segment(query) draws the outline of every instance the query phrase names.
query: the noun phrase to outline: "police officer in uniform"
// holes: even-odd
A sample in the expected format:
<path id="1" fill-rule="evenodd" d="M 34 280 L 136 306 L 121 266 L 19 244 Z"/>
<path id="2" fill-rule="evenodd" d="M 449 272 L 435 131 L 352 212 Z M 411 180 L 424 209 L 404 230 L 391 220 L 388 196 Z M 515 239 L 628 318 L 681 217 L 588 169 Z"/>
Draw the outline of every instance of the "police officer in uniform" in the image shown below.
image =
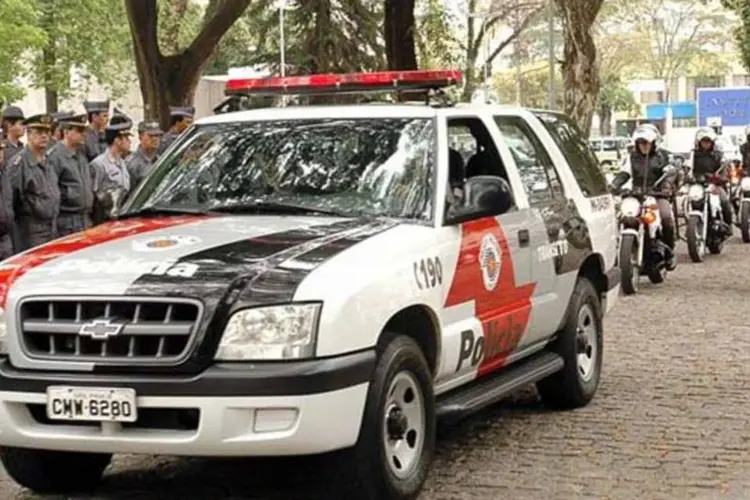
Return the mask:
<path id="1" fill-rule="evenodd" d="M 56 238 L 56 220 L 59 212 L 60 194 L 57 177 L 53 168 L 47 161 L 46 150 L 52 124 L 52 116 L 45 114 L 30 116 L 23 123 L 27 130 L 28 145 L 18 154 L 13 159 L 9 166 L 13 191 L 14 205 L 18 235 L 18 243 L 21 251 L 38 246 Z"/>
<path id="2" fill-rule="evenodd" d="M 195 108 L 192 106 L 187 107 L 170 107 L 170 128 L 163 136 L 160 147 L 157 153 L 160 157 L 168 148 L 192 123 L 195 112 Z"/>
<path id="3" fill-rule="evenodd" d="M 13 204 L 13 192 L 11 182 L 11 177 L 8 169 L 4 168 L 4 159 L 2 154 L 0 154 L 0 261 L 8 258 L 14 254 L 14 236 L 15 220 Z"/>
<path id="4" fill-rule="evenodd" d="M 24 145 L 20 140 L 24 133 L 24 129 L 22 123 L 25 118 L 22 110 L 16 106 L 8 106 L 3 110 L 2 117 L 2 128 L 4 136 L 3 145 L 4 143 L 4 159 L 5 165 L 9 165 L 11 159 L 23 149 Z"/>
<path id="5" fill-rule="evenodd" d="M 93 188 L 94 194 L 94 223 L 100 223 L 107 219 L 112 208 L 115 200 L 124 198 L 131 191 L 131 182 L 127 167 L 123 158 L 130 152 L 132 121 L 124 117 L 113 117 L 112 121 L 105 130 L 105 138 L 107 149 L 91 162 L 92 171 L 94 178 Z"/>
<path id="6" fill-rule="evenodd" d="M 82 231 L 91 226 L 91 214 L 93 207 L 94 196 L 93 189 L 93 178 L 90 165 L 83 152 L 81 146 L 85 140 L 87 115 L 81 114 L 61 118 L 59 127 L 63 134 L 63 138 L 48 152 L 48 161 L 53 168 L 58 178 L 61 198 L 60 203 L 60 212 L 57 222 L 58 237 L 60 237 Z"/>
<path id="7" fill-rule="evenodd" d="M 61 112 L 56 112 L 51 114 L 53 120 L 50 139 L 49 139 L 47 148 L 49 152 L 63 137 L 62 130 L 59 125 L 61 119 L 75 115 L 73 111 L 63 111 Z"/>
<path id="8" fill-rule="evenodd" d="M 142 121 L 138 126 L 139 140 L 140 144 L 136 152 L 128 159 L 128 169 L 130 176 L 133 189 L 146 177 L 151 170 L 157 157 L 156 153 L 160 145 L 163 133 L 158 123 L 154 121 Z"/>
<path id="9" fill-rule="evenodd" d="M 87 130 L 84 148 L 85 154 L 88 160 L 91 161 L 106 150 L 106 144 L 104 138 L 104 130 L 108 124 L 110 103 L 107 101 L 84 101 L 84 107 L 88 115 L 89 129 Z"/>

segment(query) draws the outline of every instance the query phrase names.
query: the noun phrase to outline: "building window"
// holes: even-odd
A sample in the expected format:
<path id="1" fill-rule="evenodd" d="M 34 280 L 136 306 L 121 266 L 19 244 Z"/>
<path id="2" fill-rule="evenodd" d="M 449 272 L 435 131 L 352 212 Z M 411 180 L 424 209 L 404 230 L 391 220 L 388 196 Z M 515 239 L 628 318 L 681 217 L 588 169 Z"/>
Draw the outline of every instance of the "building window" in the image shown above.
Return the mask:
<path id="1" fill-rule="evenodd" d="M 732 78 L 732 85 L 736 87 L 741 87 L 750 86 L 750 75 L 733 75 Z"/>
<path id="2" fill-rule="evenodd" d="M 721 76 L 698 76 L 694 77 L 687 78 L 687 93 L 688 100 L 697 100 L 697 90 L 703 88 L 711 88 L 724 87 L 724 78 Z"/>
<path id="3" fill-rule="evenodd" d="M 672 121 L 672 126 L 675 128 L 682 128 L 697 127 L 697 123 L 696 118 L 674 118 Z"/>
<path id="4" fill-rule="evenodd" d="M 663 103 L 664 101 L 664 92 L 660 91 L 640 91 L 640 103 L 646 105 L 650 104 Z"/>

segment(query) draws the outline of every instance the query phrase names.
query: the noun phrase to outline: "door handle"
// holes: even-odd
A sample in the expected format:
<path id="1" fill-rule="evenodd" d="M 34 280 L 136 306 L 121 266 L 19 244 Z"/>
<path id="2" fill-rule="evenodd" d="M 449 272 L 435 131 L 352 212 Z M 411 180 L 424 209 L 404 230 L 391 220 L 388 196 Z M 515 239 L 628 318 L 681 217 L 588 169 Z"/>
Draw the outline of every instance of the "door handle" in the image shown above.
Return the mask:
<path id="1" fill-rule="evenodd" d="M 519 245 L 522 247 L 528 247 L 530 242 L 530 234 L 528 229 L 520 229 L 518 232 Z"/>

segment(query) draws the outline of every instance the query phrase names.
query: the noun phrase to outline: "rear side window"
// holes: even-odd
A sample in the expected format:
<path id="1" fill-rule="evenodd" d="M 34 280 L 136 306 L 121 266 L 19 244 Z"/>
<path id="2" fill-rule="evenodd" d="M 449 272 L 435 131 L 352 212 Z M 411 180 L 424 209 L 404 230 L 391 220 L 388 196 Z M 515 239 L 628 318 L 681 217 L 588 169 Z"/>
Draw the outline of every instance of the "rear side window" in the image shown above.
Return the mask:
<path id="1" fill-rule="evenodd" d="M 598 166 L 598 162 L 587 141 L 576 124 L 566 116 L 549 112 L 536 112 L 535 114 L 550 134 L 565 157 L 584 195 L 588 197 L 592 197 L 607 194 L 607 183 L 604 175 Z"/>

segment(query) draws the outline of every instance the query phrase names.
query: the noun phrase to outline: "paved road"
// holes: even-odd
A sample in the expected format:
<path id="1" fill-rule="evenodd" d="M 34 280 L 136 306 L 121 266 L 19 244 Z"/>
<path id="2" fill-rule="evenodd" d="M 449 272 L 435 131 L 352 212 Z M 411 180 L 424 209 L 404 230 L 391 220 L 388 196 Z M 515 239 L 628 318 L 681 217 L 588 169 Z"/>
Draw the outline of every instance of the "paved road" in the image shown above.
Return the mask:
<path id="1" fill-rule="evenodd" d="M 750 370 L 750 326 L 744 316 L 750 295 L 750 247 L 732 240 L 721 257 L 710 257 L 704 265 L 689 264 L 683 247 L 679 267 L 662 287 L 645 286 L 637 297 L 624 298 L 607 321 L 606 355 L 603 379 L 596 400 L 584 410 L 554 414 L 540 409 L 531 391 L 503 405 L 487 410 L 448 432 L 441 438 L 437 460 L 423 496 L 423 500 L 535 499 L 679 499 L 750 498 L 750 438 L 748 394 Z M 322 465 L 293 461 L 208 461 L 124 456 L 117 459 L 96 499 L 282 499 L 326 498 L 315 471 Z M 0 499 L 38 499 L 5 482 L 0 482 Z"/>

